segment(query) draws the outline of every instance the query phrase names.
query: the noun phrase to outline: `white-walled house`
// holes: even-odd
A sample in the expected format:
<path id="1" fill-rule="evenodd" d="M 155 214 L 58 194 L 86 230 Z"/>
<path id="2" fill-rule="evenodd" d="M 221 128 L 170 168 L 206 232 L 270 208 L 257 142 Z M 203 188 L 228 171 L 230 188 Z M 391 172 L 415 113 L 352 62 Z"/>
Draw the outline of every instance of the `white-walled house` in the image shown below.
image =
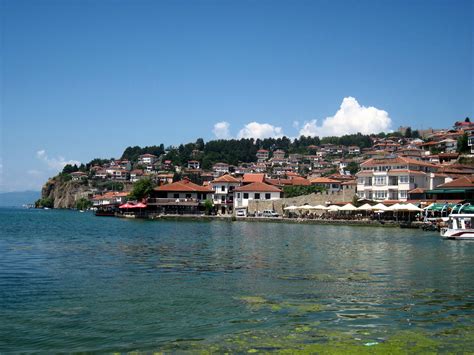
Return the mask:
<path id="1" fill-rule="evenodd" d="M 397 200 L 406 201 L 408 198 L 408 192 L 416 188 L 426 189 L 430 189 L 440 184 L 444 183 L 445 176 L 441 174 L 436 174 L 437 166 L 432 164 L 404 157 L 394 156 L 373 158 L 366 161 L 361 164 L 361 170 L 356 174 L 357 178 L 357 195 L 361 198 L 376 200 L 380 201 L 387 200 Z"/>
<path id="2" fill-rule="evenodd" d="M 235 188 L 234 193 L 234 210 L 239 209 L 247 208 L 250 200 L 260 200 L 264 201 L 271 200 L 277 200 L 281 198 L 282 191 L 278 188 L 274 186 L 261 182 L 253 182 L 253 183 Z"/>
<path id="3" fill-rule="evenodd" d="M 214 192 L 213 197 L 213 202 L 219 214 L 228 214 L 232 213 L 233 209 L 234 197 L 234 192 L 235 188 L 240 187 L 241 181 L 231 176 L 226 174 L 212 181 L 211 181 L 210 185 Z"/>
<path id="4" fill-rule="evenodd" d="M 138 160 L 139 164 L 146 165 L 144 166 L 152 165 L 156 162 L 158 158 L 155 155 L 151 154 L 143 154 L 138 157 Z"/>

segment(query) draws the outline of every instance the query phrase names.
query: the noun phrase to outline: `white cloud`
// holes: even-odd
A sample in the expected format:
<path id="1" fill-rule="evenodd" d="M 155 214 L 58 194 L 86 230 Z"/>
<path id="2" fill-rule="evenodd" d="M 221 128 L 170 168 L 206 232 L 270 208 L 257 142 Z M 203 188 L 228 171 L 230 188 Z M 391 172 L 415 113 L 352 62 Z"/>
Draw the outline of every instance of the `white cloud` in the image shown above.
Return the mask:
<path id="1" fill-rule="evenodd" d="M 340 136 L 346 134 L 360 133 L 365 134 L 385 132 L 389 131 L 391 126 L 391 119 L 386 111 L 378 109 L 374 107 L 369 107 L 361 106 L 355 98 L 351 97 L 344 98 L 340 107 L 334 116 L 327 117 L 323 120 L 322 125 L 318 126 L 318 121 L 315 119 L 305 123 L 299 132 L 299 135 L 312 136 Z"/>
<path id="2" fill-rule="evenodd" d="M 68 160 L 66 161 L 64 157 L 60 156 L 56 158 L 49 158 L 45 150 L 39 150 L 36 154 L 38 159 L 46 163 L 50 170 L 52 170 L 59 171 L 63 169 L 65 165 L 69 164 L 72 165 L 78 165 L 82 164 L 78 161 L 74 160 Z"/>
<path id="3" fill-rule="evenodd" d="M 231 138 L 231 137 L 229 129 L 230 125 L 228 122 L 224 121 L 214 124 L 214 127 L 212 131 L 216 137 L 216 138 L 221 139 L 227 139 Z"/>
<path id="4" fill-rule="evenodd" d="M 270 124 L 266 123 L 250 122 L 244 126 L 244 128 L 240 130 L 238 134 L 238 138 L 252 138 L 259 139 L 271 137 L 274 138 L 278 138 L 283 136 L 283 132 L 281 127 L 276 127 Z"/>

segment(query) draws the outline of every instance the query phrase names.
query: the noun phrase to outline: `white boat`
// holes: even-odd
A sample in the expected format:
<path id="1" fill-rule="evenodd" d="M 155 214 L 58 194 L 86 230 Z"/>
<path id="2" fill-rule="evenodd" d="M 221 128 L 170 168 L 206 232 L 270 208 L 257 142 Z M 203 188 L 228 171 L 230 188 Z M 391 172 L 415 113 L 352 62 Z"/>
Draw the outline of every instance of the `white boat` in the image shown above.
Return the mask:
<path id="1" fill-rule="evenodd" d="M 448 221 L 448 226 L 444 228 L 441 228 L 440 233 L 442 237 L 446 239 L 463 240 L 474 240 L 474 213 L 470 213 L 466 214 L 450 214 Z"/>

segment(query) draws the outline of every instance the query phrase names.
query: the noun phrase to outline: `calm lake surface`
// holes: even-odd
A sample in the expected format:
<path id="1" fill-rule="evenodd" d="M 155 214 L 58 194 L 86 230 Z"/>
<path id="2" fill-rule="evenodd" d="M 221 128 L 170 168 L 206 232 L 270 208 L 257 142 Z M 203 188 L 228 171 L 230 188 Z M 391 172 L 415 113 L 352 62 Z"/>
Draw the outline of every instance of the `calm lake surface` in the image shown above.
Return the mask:
<path id="1" fill-rule="evenodd" d="M 291 350 L 316 351 L 322 347 L 342 352 L 358 347 L 363 350 L 457 351 L 474 350 L 474 242 L 442 240 L 437 233 L 389 228 L 328 226 L 278 223 L 157 221 L 128 220 L 100 217 L 74 211 L 0 209 L 0 352 L 16 351 L 27 352 L 190 350 L 229 351 L 251 351 Z"/>

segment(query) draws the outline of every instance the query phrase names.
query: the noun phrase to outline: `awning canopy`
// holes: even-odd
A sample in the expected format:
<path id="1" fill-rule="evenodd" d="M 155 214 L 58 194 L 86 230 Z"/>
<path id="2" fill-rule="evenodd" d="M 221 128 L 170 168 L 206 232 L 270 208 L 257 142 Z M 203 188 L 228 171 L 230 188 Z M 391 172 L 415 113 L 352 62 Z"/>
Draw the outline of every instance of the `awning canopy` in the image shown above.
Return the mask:
<path id="1" fill-rule="evenodd" d="M 363 205 L 358 207 L 357 209 L 359 210 L 363 210 L 368 211 L 373 210 L 373 206 L 369 205 L 371 204 L 366 203 L 364 204 Z"/>
<path id="2" fill-rule="evenodd" d="M 338 209 L 341 211 L 353 211 L 358 209 L 353 205 L 350 203 L 347 204 L 342 207 Z"/>

